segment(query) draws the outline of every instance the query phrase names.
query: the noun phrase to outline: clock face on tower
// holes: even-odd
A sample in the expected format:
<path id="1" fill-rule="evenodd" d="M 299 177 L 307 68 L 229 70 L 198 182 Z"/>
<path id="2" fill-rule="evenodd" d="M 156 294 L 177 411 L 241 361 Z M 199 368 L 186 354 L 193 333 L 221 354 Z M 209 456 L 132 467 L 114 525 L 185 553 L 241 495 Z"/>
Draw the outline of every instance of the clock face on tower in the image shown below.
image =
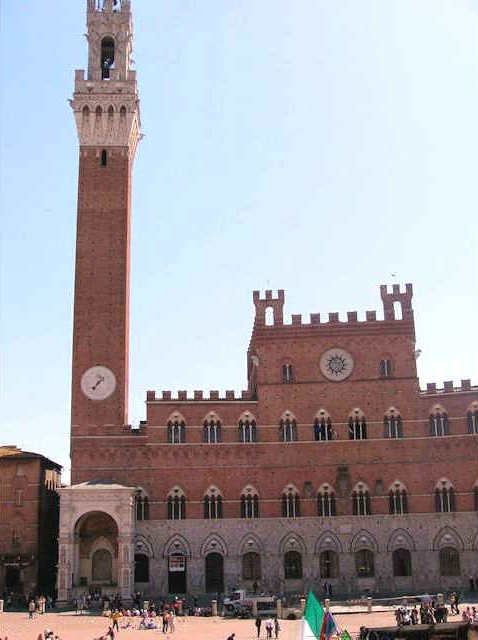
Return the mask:
<path id="1" fill-rule="evenodd" d="M 81 388 L 84 394 L 91 400 L 103 400 L 109 397 L 114 392 L 116 385 L 116 380 L 115 376 L 111 370 L 105 366 L 97 365 L 84 372 L 81 379 Z"/>
<path id="2" fill-rule="evenodd" d="M 331 348 L 323 353 L 320 359 L 320 369 L 322 374 L 328 379 L 332 381 L 341 381 L 347 378 L 352 373 L 354 362 L 352 356 L 346 350 L 339 348 Z"/>

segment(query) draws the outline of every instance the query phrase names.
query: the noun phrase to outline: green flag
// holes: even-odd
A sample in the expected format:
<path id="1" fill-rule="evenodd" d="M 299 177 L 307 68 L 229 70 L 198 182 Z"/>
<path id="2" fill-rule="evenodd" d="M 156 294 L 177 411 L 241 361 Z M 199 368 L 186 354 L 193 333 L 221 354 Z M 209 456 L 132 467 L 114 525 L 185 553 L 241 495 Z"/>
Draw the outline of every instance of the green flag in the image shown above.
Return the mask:
<path id="1" fill-rule="evenodd" d="M 320 636 L 324 620 L 324 610 L 320 602 L 318 601 L 313 592 L 309 592 L 306 603 L 303 621 L 302 640 L 311 640 L 318 639 Z"/>

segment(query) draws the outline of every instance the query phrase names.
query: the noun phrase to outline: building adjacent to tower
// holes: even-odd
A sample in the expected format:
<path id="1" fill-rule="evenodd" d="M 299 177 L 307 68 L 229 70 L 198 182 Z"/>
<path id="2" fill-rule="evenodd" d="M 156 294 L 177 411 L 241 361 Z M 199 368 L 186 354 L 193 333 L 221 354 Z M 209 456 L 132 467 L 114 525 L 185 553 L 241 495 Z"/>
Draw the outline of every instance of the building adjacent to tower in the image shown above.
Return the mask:
<path id="1" fill-rule="evenodd" d="M 236 584 L 249 587 L 255 582 L 278 593 L 302 591 L 328 581 L 337 593 L 409 591 L 464 586 L 478 571 L 478 388 L 468 380 L 420 389 L 416 369 L 412 287 L 381 286 L 383 320 L 372 310 L 361 317 L 353 310 L 344 319 L 312 313 L 306 322 L 299 314 L 284 322 L 285 292 L 254 292 L 254 322 L 247 354 L 247 389 L 238 397 L 230 390 L 222 398 L 217 391 L 146 392 L 147 417 L 137 430 L 127 425 L 131 171 L 140 132 L 139 106 L 135 72 L 130 69 L 132 22 L 130 1 L 88 0 L 88 72 L 76 71 L 73 106 L 79 137 L 79 185 L 73 352 L 71 442 L 72 486 L 61 490 L 58 587 L 60 600 L 88 587 L 121 592 L 125 598 L 138 589 L 149 594 L 218 592 Z"/>

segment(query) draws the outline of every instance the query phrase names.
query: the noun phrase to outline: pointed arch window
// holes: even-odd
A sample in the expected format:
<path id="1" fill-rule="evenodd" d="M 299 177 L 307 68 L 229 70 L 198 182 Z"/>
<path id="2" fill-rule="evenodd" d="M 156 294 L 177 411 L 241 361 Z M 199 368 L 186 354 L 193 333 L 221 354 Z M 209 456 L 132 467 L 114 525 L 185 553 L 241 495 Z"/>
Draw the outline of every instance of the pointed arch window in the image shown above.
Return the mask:
<path id="1" fill-rule="evenodd" d="M 352 499 L 353 515 L 357 515 L 362 516 L 367 515 L 371 515 L 371 504 L 370 495 L 369 491 L 367 487 L 361 483 L 359 483 L 354 490 L 352 494 Z"/>
<path id="2" fill-rule="evenodd" d="M 169 421 L 167 425 L 168 443 L 173 444 L 182 444 L 186 442 L 186 437 L 185 424 L 184 420 L 177 418 Z"/>
<path id="3" fill-rule="evenodd" d="M 183 491 L 178 487 L 174 487 L 169 493 L 167 499 L 167 520 L 182 520 L 186 519 L 186 499 Z"/>
<path id="4" fill-rule="evenodd" d="M 149 520 L 149 502 L 148 497 L 143 490 L 138 490 L 135 495 L 135 508 L 136 520 L 139 521 Z"/>
<path id="5" fill-rule="evenodd" d="M 284 418 L 280 419 L 279 436 L 280 441 L 285 442 L 290 442 L 297 441 L 297 424 L 295 419 L 288 413 L 286 413 Z"/>
<path id="6" fill-rule="evenodd" d="M 389 513 L 392 515 L 403 515 L 408 513 L 408 499 L 407 492 L 404 486 L 401 482 L 397 482 L 389 489 Z"/>
<path id="7" fill-rule="evenodd" d="M 443 436 L 449 435 L 449 422 L 447 414 L 441 406 L 437 406 L 434 410 L 430 415 L 429 420 L 430 435 L 438 437 Z"/>
<path id="8" fill-rule="evenodd" d="M 320 410 L 314 421 L 314 435 L 315 441 L 328 441 L 333 439 L 333 430 L 331 420 L 329 414 L 324 410 Z"/>
<path id="9" fill-rule="evenodd" d="M 101 70 L 103 79 L 110 79 L 110 69 L 114 66 L 115 54 L 115 44 L 113 38 L 109 37 L 104 37 L 101 42 Z"/>
<path id="10" fill-rule="evenodd" d="M 255 518 L 259 518 L 259 497 L 256 490 L 252 487 L 246 487 L 243 491 L 240 498 L 240 504 L 241 518 L 251 519 Z"/>
<path id="11" fill-rule="evenodd" d="M 238 432 L 239 442 L 246 443 L 252 443 L 257 442 L 257 432 L 256 421 L 252 418 L 246 415 L 245 417 L 240 419 L 238 425 Z"/>
<path id="12" fill-rule="evenodd" d="M 331 517 L 336 516 L 336 505 L 335 494 L 333 490 L 329 485 L 325 484 L 319 490 L 317 496 L 317 512 L 319 517 Z"/>
<path id="13" fill-rule="evenodd" d="M 204 519 L 223 519 L 223 502 L 222 497 L 219 491 L 215 487 L 211 487 L 207 492 L 203 500 L 204 515 Z"/>
<path id="14" fill-rule="evenodd" d="M 297 491 L 294 487 L 290 486 L 284 490 L 282 495 L 281 502 L 282 510 L 281 508 L 282 517 L 291 518 L 295 518 L 300 517 L 300 499 Z"/>
<path id="15" fill-rule="evenodd" d="M 403 425 L 401 416 L 399 411 L 392 407 L 387 412 L 384 417 L 384 438 L 397 439 L 403 437 Z"/>
<path id="16" fill-rule="evenodd" d="M 203 442 L 206 443 L 213 444 L 221 442 L 221 422 L 216 416 L 212 415 L 206 419 L 203 424 Z"/>
<path id="17" fill-rule="evenodd" d="M 367 429 L 366 420 L 364 415 L 360 409 L 355 409 L 349 418 L 349 440 L 362 440 L 367 439 Z"/>
<path id="18" fill-rule="evenodd" d="M 282 367 L 282 382 L 285 384 L 290 384 L 294 382 L 294 375 L 293 368 L 292 364 L 283 364 Z"/>
<path id="19" fill-rule="evenodd" d="M 474 402 L 471 406 L 467 412 L 467 432 L 470 434 L 478 434 L 478 402 Z"/>
<path id="20" fill-rule="evenodd" d="M 442 479 L 437 484 L 435 490 L 435 509 L 437 513 L 447 513 L 456 511 L 455 497 L 455 493 L 450 481 L 446 479 Z"/>

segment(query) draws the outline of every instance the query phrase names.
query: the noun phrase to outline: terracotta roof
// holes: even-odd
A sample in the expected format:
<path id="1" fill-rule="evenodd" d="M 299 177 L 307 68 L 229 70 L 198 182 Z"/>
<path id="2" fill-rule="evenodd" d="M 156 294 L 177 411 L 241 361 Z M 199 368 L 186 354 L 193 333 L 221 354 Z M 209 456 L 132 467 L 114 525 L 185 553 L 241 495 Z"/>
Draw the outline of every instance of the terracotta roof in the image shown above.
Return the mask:
<path id="1" fill-rule="evenodd" d="M 14 445 L 6 445 L 4 446 L 0 446 L 0 458 L 14 457 L 17 459 L 41 459 L 45 461 L 49 464 L 55 466 L 59 470 L 63 469 L 61 465 L 42 455 L 37 453 L 25 451 L 19 448 Z"/>

